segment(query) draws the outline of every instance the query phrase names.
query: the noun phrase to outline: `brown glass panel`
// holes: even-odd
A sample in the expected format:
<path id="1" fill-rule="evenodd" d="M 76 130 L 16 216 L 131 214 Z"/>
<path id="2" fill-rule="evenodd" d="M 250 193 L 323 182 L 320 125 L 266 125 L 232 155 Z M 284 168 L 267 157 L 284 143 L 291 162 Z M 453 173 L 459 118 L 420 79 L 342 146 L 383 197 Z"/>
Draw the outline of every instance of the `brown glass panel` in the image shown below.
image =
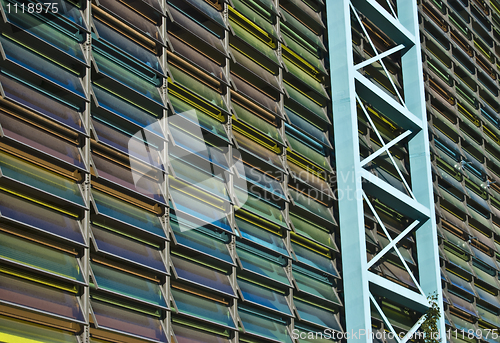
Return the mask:
<path id="1" fill-rule="evenodd" d="M 167 341 L 164 331 L 159 319 L 154 317 L 123 308 L 118 306 L 110 305 L 100 301 L 92 300 L 91 305 L 94 312 L 98 328 L 106 328 L 147 338 L 157 341 L 163 342 Z"/>
<path id="2" fill-rule="evenodd" d="M 185 326 L 173 323 L 172 326 L 178 343 L 229 343 L 230 341 L 226 338 Z"/>
<path id="3" fill-rule="evenodd" d="M 71 319 L 79 321 L 84 321 L 84 317 L 77 298 L 74 294 L 69 293 L 46 286 L 12 277 L 4 274 L 0 274 L 0 301 L 11 303 L 51 313 Z"/>

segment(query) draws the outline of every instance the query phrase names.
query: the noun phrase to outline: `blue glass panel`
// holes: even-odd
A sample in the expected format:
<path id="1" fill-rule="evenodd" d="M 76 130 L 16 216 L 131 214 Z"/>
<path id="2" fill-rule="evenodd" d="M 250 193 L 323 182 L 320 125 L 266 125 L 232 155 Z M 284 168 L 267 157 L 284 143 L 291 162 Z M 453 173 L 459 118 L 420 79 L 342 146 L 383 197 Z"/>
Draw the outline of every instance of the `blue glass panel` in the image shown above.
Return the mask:
<path id="1" fill-rule="evenodd" d="M 226 213 L 222 210 L 213 206 L 209 205 L 205 202 L 198 200 L 192 196 L 170 187 L 170 193 L 178 211 L 176 216 L 181 217 L 184 215 L 178 212 L 182 212 L 218 227 L 232 233 Z"/>
<path id="2" fill-rule="evenodd" d="M 282 238 L 268 231 L 258 227 L 250 223 L 239 218 L 236 218 L 236 223 L 241 233 L 242 237 L 252 241 L 269 249 L 280 253 L 286 256 L 290 256 L 289 255 Z"/>
<path id="3" fill-rule="evenodd" d="M 187 0 L 187 2 L 197 9 L 202 13 L 206 15 L 223 27 L 226 27 L 221 15 L 215 8 L 211 6 L 206 2 L 202 0 Z"/>
<path id="4" fill-rule="evenodd" d="M 163 138 L 163 132 L 157 118 L 148 113 L 117 97 L 97 86 L 93 85 L 92 88 L 95 95 L 100 106 L 134 124 Z M 100 120 L 102 120 L 106 122 L 105 118 Z M 110 126 L 114 126 L 111 122 Z"/>
<path id="5" fill-rule="evenodd" d="M 307 276 L 294 270 L 293 275 L 296 282 L 300 291 L 306 292 L 320 298 L 332 301 L 335 303 L 340 305 L 340 302 L 331 284 L 322 282 L 316 279 Z"/>
<path id="6" fill-rule="evenodd" d="M 290 284 L 289 280 L 284 270 L 283 266 L 277 263 L 251 253 L 247 251 L 237 247 L 236 250 L 240 261 L 244 269 L 274 280 L 289 286 Z"/>
<path id="7" fill-rule="evenodd" d="M 203 266 L 194 262 L 172 255 L 171 258 L 178 276 L 179 278 L 191 281 L 191 282 L 211 288 L 215 289 L 221 292 L 234 296 L 234 291 L 229 281 L 229 277 L 224 273 L 208 267 Z"/>
<path id="8" fill-rule="evenodd" d="M 0 42 L 6 55 L 7 59 L 25 68 L 42 77 L 47 79 L 72 92 L 80 96 L 85 98 L 85 93 L 80 79 L 74 74 L 66 70 L 59 67 L 55 64 L 24 48 L 3 36 L 0 36 Z"/>
<path id="9" fill-rule="evenodd" d="M 333 313 L 304 302 L 294 298 L 294 303 L 300 316 L 302 320 L 314 323 L 324 327 L 331 328 L 336 330 L 341 331 L 340 325 L 335 317 Z"/>
<path id="10" fill-rule="evenodd" d="M 182 230 L 177 221 L 171 219 L 170 223 L 175 235 L 178 244 L 185 246 L 198 251 L 202 253 L 232 264 L 233 261 L 224 242 L 193 229 L 191 230 Z"/>
<path id="11" fill-rule="evenodd" d="M 313 137 L 319 141 L 327 147 L 332 147 L 325 132 L 321 130 L 321 129 L 297 114 L 285 106 L 285 111 L 292 124 L 294 126 L 299 128 Z"/>
<path id="12" fill-rule="evenodd" d="M 22 83 L 16 81 L 6 75 L 0 74 L 0 81 L 6 98 L 13 101 L 21 104 L 46 117 L 50 118 L 64 126 L 68 127 L 82 133 L 85 132 L 81 119 L 77 111 L 73 108 L 66 106 L 50 97 L 35 90 Z"/>
<path id="13" fill-rule="evenodd" d="M 163 162 L 161 161 L 159 149 L 150 141 L 138 140 L 136 135 L 132 136 L 117 130 L 105 124 L 100 122 L 98 118 L 92 122 L 100 143 L 102 143 L 112 147 L 122 152 L 126 155 L 130 157 L 136 158 L 160 171 L 164 170 Z M 143 139 L 145 135 L 141 135 Z"/>
<path id="14" fill-rule="evenodd" d="M 177 177 L 187 182 L 195 185 L 210 193 L 218 196 L 228 201 L 230 200 L 225 184 L 225 180 L 220 175 L 214 174 L 213 167 L 211 163 L 201 160 L 192 163 L 176 158 L 171 154 L 170 162 L 176 176 Z"/>
<path id="15" fill-rule="evenodd" d="M 158 307 L 166 308 L 166 302 L 160 290 L 159 284 L 134 275 L 111 268 L 105 266 L 97 263 L 91 263 L 91 267 L 98 289 L 104 290 L 130 298 L 138 300 Z"/>
<path id="16" fill-rule="evenodd" d="M 245 301 L 251 302 L 271 309 L 277 311 L 281 312 L 288 315 L 291 315 L 291 312 L 285 297 L 284 295 L 279 293 L 244 280 L 238 279 L 238 284 L 243 295 Z"/>
<path id="17" fill-rule="evenodd" d="M 166 269 L 158 249 L 149 245 L 104 229 L 94 226 L 92 228 L 93 236 L 100 252 L 101 251 L 115 256 L 141 265 L 150 268 L 166 273 Z"/>
<path id="18" fill-rule="evenodd" d="M 193 107 L 187 103 L 183 101 L 172 95 L 169 95 L 169 99 L 176 114 L 212 133 L 218 137 L 228 141 L 227 134 L 222 123 L 214 118 Z"/>
<path id="19" fill-rule="evenodd" d="M 187 155 L 190 153 L 194 154 L 218 166 L 227 170 L 229 169 L 227 161 L 223 152 L 216 148 L 205 143 L 202 139 L 201 130 L 199 135 L 194 136 L 187 133 L 175 126 L 171 125 L 169 128 L 175 141 L 176 145 L 188 151 L 187 153 L 179 149 L 174 148 L 172 152 L 177 156 L 181 157 Z"/>
<path id="20" fill-rule="evenodd" d="M 54 0 L 53 3 L 57 3 L 58 13 L 59 14 L 63 15 L 64 17 L 68 19 L 72 22 L 83 28 L 86 28 L 86 25 L 84 21 L 81 13 L 79 9 L 75 6 L 69 2 L 64 0 Z"/>
<path id="21" fill-rule="evenodd" d="M 181 291 L 173 288 L 171 292 L 180 313 L 212 322 L 232 328 L 236 328 L 228 307 L 226 305 Z"/>
<path id="22" fill-rule="evenodd" d="M 116 220 L 141 229 L 148 232 L 161 237 L 166 238 L 165 233 L 158 217 L 152 213 L 110 196 L 96 190 L 92 190 L 92 194 L 99 213 L 100 214 L 110 217 Z"/>
<path id="23" fill-rule="evenodd" d="M 143 63 L 160 73 L 163 74 L 163 71 L 159 63 L 158 57 L 154 55 L 151 51 L 147 50 L 131 40 L 127 38 L 113 29 L 107 25 L 98 20 L 94 20 L 94 24 L 98 32 L 100 40 L 102 38 L 120 49 L 135 57 L 138 61 Z"/>
<path id="24" fill-rule="evenodd" d="M 500 302 L 498 299 L 498 297 L 490 293 L 483 290 L 478 287 L 475 287 L 475 289 L 480 299 L 486 302 L 495 307 L 500 309 Z"/>
<path id="25" fill-rule="evenodd" d="M 265 174 L 257 169 L 251 167 L 246 164 L 242 163 L 234 163 L 237 169 L 240 176 L 244 176 L 245 180 L 264 189 L 273 194 L 273 195 L 277 197 L 272 199 L 276 201 L 282 200 L 286 200 L 283 190 L 279 182 L 275 179 Z"/>
<path id="26" fill-rule="evenodd" d="M 473 288 L 469 282 L 456 275 L 451 273 L 447 271 L 447 275 L 452 285 L 474 296 L 475 296 L 475 294 Z"/>
<path id="27" fill-rule="evenodd" d="M 115 58 L 105 52 L 94 45 L 93 48 L 93 56 L 99 69 L 99 71 L 122 84 L 132 89 L 138 93 L 163 106 L 163 102 L 159 92 L 155 85 L 147 81 L 136 73 L 129 70 L 130 67 L 125 67 Z"/>
<path id="28" fill-rule="evenodd" d="M 243 307 L 238 307 L 238 311 L 240 318 L 243 323 L 246 332 L 259 336 L 264 337 L 275 340 L 285 343 L 293 343 L 289 335 L 288 335 L 285 323 L 277 322 L 279 321 L 271 320 L 269 316 L 264 317 L 256 314 L 253 311 L 244 309 Z"/>
<path id="29" fill-rule="evenodd" d="M 338 276 L 338 274 L 333 266 L 332 261 L 326 257 L 315 253 L 312 251 L 292 242 L 291 244 L 297 258 L 301 262 L 323 271 L 332 275 Z"/>
<path id="30" fill-rule="evenodd" d="M 6 193 L 0 192 L 0 211 L 2 218 L 6 218 L 51 234 L 56 236 L 65 238 L 83 245 L 84 241 L 77 219 L 35 203 L 11 195 Z"/>

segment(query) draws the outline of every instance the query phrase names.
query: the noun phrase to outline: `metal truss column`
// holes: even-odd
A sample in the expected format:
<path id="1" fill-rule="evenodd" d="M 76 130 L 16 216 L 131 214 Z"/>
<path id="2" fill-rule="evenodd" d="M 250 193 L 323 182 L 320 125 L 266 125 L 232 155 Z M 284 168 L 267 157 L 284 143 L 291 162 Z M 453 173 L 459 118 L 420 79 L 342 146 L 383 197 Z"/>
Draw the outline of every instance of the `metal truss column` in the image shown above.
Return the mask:
<path id="1" fill-rule="evenodd" d="M 343 269 L 345 317 L 349 342 L 372 342 L 372 310 L 383 320 L 385 330 L 395 335 L 395 340 L 402 343 L 408 341 L 412 333 L 416 332 L 425 319 L 425 313 L 430 305 L 427 296 L 437 294 L 437 305 L 442 306 L 442 298 L 437 237 L 434 209 L 430 160 L 416 1 L 398 0 L 396 7 L 392 1 L 358 0 L 329 0 L 327 5 L 329 51 L 332 83 L 333 118 Z M 378 301 L 386 299 L 412 311 L 414 320 L 413 326 L 405 332 L 394 327 Z M 388 243 L 368 260 L 365 224 L 366 211 L 375 218 L 377 227 L 387 237 Z M 398 259 L 415 287 L 405 286 L 373 270 L 389 256 Z M 367 156 L 361 156 L 358 122 L 358 115 L 366 116 L 368 124 L 382 145 Z M 397 235 L 389 231 L 375 208 L 375 202 L 384 204 L 404 217 L 408 225 Z M 398 188 L 373 171 L 375 160 L 384 157 L 398 173 L 402 185 Z M 382 136 L 371 117 L 374 110 L 396 126 L 395 137 Z M 415 244 L 417 266 L 410 268 L 400 252 L 401 245 L 409 236 Z M 365 68 L 376 63 L 376 69 L 387 76 L 387 83 L 393 86 L 393 96 L 374 81 L 372 75 L 364 72 Z M 391 76 L 383 60 L 393 55 L 400 59 L 402 81 L 399 89 L 395 84 L 397 77 Z M 401 163 L 397 164 L 391 151 L 394 146 L 404 146 L 408 154 L 409 176 L 403 176 Z M 354 63 L 352 28 L 354 23 L 365 36 L 367 49 L 362 48 Z M 385 51 L 373 43 L 366 25 L 372 25 L 390 38 Z M 445 332 L 444 317 L 441 307 L 441 318 L 437 324 L 442 337 Z"/>

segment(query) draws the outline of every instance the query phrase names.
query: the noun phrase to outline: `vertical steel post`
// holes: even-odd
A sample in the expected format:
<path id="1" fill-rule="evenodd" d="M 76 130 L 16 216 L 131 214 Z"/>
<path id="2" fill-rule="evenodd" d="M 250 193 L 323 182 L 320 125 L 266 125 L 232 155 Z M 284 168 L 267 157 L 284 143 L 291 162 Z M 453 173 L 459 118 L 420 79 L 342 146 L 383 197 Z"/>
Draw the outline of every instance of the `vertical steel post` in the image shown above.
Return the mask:
<path id="1" fill-rule="evenodd" d="M 377 302 L 376 296 L 382 296 L 423 314 L 429 306 L 426 296 L 434 293 L 438 295 L 438 305 L 442 304 L 438 248 L 434 208 L 425 104 L 416 1 L 397 0 L 397 7 L 388 11 L 375 0 L 329 0 L 327 6 L 329 52 L 332 84 L 333 118 L 342 252 L 346 330 L 349 342 L 372 341 L 371 330 L 372 326 L 371 305 L 378 311 L 387 329 L 396 333 L 387 317 Z M 399 256 L 398 250 L 393 248 L 404 236 L 414 233 L 418 264 L 415 280 L 417 291 L 406 288 L 369 270 L 372 264 L 367 261 L 365 233 L 364 199 L 370 207 L 368 194 L 383 200 L 385 204 L 415 220 L 398 237 L 390 239 L 391 243 L 372 259 L 377 259 L 392 250 Z M 375 107 L 406 131 L 391 142 L 383 143 L 382 151 L 388 152 L 390 145 L 406 140 L 408 147 L 411 181 L 409 196 L 364 168 L 360 156 L 358 132 L 358 97 L 361 93 Z M 358 20 L 362 27 L 360 16 L 366 18 L 392 39 L 397 44 L 384 52 L 375 52 L 375 56 L 355 65 L 352 50 L 351 20 Z M 390 97 L 357 69 L 377 61 L 386 69 L 381 59 L 394 53 L 400 53 L 403 78 L 403 90 L 406 97 L 400 96 L 400 102 Z M 406 337 L 395 337 L 396 341 L 403 343 L 409 339 L 409 334 L 416 331 L 425 318 L 417 319 Z M 444 336 L 444 316 L 437 324 L 440 331 Z M 377 218 L 382 227 L 381 219 Z"/>

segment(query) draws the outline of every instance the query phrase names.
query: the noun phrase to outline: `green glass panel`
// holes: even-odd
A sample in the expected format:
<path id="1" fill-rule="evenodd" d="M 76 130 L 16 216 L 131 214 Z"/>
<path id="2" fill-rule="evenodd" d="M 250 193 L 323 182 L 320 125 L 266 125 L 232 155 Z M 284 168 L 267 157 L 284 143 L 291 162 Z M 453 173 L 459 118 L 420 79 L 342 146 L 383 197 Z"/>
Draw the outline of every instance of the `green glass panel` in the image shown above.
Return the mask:
<path id="1" fill-rule="evenodd" d="M 230 314 L 229 308 L 226 305 L 175 289 L 171 289 L 171 292 L 180 313 L 191 316 L 222 325 L 233 328 L 235 328 L 234 322 Z"/>
<path id="2" fill-rule="evenodd" d="M 277 13 L 277 12 L 272 0 L 260 0 L 256 1 L 250 0 L 245 0 L 246 2 L 250 4 L 254 7 L 266 12 L 270 12 Z"/>
<path id="3" fill-rule="evenodd" d="M 175 158 L 171 158 L 170 161 L 172 167 L 177 177 L 187 182 L 195 185 L 209 192 L 227 200 L 230 200 L 227 191 L 224 180 L 221 179 L 215 175 L 210 174 L 191 164 L 180 159 Z"/>
<path id="4" fill-rule="evenodd" d="M 341 331 L 340 325 L 335 317 L 333 313 L 317 307 L 308 303 L 301 301 L 297 299 L 294 299 L 294 303 L 300 316 L 302 320 L 306 321 L 325 327 Z"/>
<path id="5" fill-rule="evenodd" d="M 476 307 L 476 308 L 481 319 L 486 322 L 491 324 L 497 327 L 500 327 L 500 317 L 496 314 L 489 312 L 491 311 L 486 310 L 479 306 Z"/>
<path id="6" fill-rule="evenodd" d="M 464 330 L 464 332 L 466 332 L 470 329 L 475 331 L 475 327 L 474 324 L 467 321 L 452 314 L 450 316 L 452 321 L 456 328 L 460 330 Z M 456 335 L 459 337 L 460 337 L 460 335 Z"/>
<path id="7" fill-rule="evenodd" d="M 1 316 L 0 317 L 0 341 L 3 342 L 43 343 L 78 343 L 79 341 L 76 336 L 66 331 L 57 330 L 48 328 L 18 320 Z"/>
<path id="8" fill-rule="evenodd" d="M 251 126 L 256 128 L 264 133 L 269 137 L 283 144 L 283 140 L 279 132 L 279 129 L 273 125 L 260 118 L 248 111 L 244 108 L 233 102 L 232 105 L 237 115 L 240 120 L 245 122 Z"/>
<path id="9" fill-rule="evenodd" d="M 209 5 L 209 3 L 203 0 L 188 0 L 186 1 L 192 5 L 192 6 L 196 8 L 205 15 L 209 17 L 216 22 L 221 26 L 226 28 L 226 26 L 220 12 L 217 11 L 213 6 Z"/>
<path id="10" fill-rule="evenodd" d="M 318 48 L 324 51 L 326 50 L 322 41 L 320 37 L 316 36 L 311 30 L 306 27 L 301 23 L 294 17 L 290 15 L 287 11 L 281 11 L 281 13 L 285 19 L 285 24 L 281 23 L 281 27 L 285 29 L 285 30 L 293 35 L 295 35 L 296 39 L 306 46 L 310 46 L 312 50 L 316 52 Z M 307 38 L 308 41 L 304 40 L 302 36 Z M 288 26 L 290 25 L 296 29 L 295 30 Z M 300 32 L 300 36 L 295 32 Z"/>
<path id="11" fill-rule="evenodd" d="M 97 263 L 91 263 L 91 266 L 98 288 L 104 290 L 149 303 L 149 304 L 166 308 L 166 304 L 160 289 L 159 284 L 115 269 L 107 267 Z"/>
<path id="12" fill-rule="evenodd" d="M 469 244 L 459 237 L 446 230 L 443 230 L 444 235 L 447 240 L 447 241 L 460 248 L 464 250 L 469 253 L 471 253 L 470 249 Z"/>
<path id="13" fill-rule="evenodd" d="M 15 13 L 12 9 L 14 5 L 5 0 L 2 0 L 3 7 L 8 19 L 8 21 L 18 26 L 43 40 L 47 43 L 83 62 L 85 61 L 84 55 L 79 43 L 55 28 L 51 25 L 47 25 L 34 15 L 20 10 Z M 11 10 L 5 7 L 9 3 Z"/>
<path id="14" fill-rule="evenodd" d="M 288 48 L 297 54 L 313 66 L 318 70 L 324 73 L 326 72 L 325 68 L 319 58 L 310 52 L 306 50 L 301 46 L 292 38 L 285 32 L 282 32 L 282 36 Z"/>
<path id="15" fill-rule="evenodd" d="M 95 299 L 91 295 L 91 306 L 94 313 L 97 324 L 100 328 L 108 328 L 114 331 L 122 332 L 146 338 L 150 341 L 159 342 L 167 342 L 167 340 L 163 326 L 159 318 L 127 309 L 123 307 L 106 303 Z"/>
<path id="16" fill-rule="evenodd" d="M 203 84 L 199 81 L 193 77 L 183 72 L 179 69 L 172 65 L 169 65 L 169 68 L 173 76 L 174 81 L 192 92 L 205 99 L 210 103 L 226 111 L 228 111 L 221 94 Z"/>
<path id="17" fill-rule="evenodd" d="M 320 298 L 331 301 L 339 305 L 341 305 L 337 295 L 330 284 L 325 283 L 307 276 L 294 270 L 293 273 L 294 278 L 298 286 L 299 291 L 305 292 Z"/>
<path id="18" fill-rule="evenodd" d="M 304 95 L 299 92 L 290 86 L 288 84 L 284 83 L 285 88 L 289 95 L 291 99 L 298 103 L 323 120 L 329 123 L 329 120 L 323 108 L 309 99 Z"/>
<path id="19" fill-rule="evenodd" d="M 271 321 L 269 317 L 265 317 L 257 315 L 240 307 L 239 306 L 238 310 L 240 318 L 243 323 L 245 330 L 250 333 L 257 335 L 266 337 L 280 342 L 287 343 L 292 343 L 291 339 L 287 332 L 286 325 L 277 321 L 272 320 Z"/>
<path id="20" fill-rule="evenodd" d="M 0 232 L 0 256 L 6 260 L 53 274 L 61 276 L 68 279 L 77 281 L 84 282 L 79 265 L 75 256 L 63 252 L 52 248 L 5 233 Z"/>
<path id="21" fill-rule="evenodd" d="M 242 264 L 244 269 L 254 272 L 263 276 L 277 281 L 287 285 L 291 285 L 287 277 L 282 265 L 251 253 L 243 249 L 237 247 L 236 250 L 239 258 Z"/>
<path id="22" fill-rule="evenodd" d="M 450 203 L 456 207 L 461 210 L 465 213 L 468 213 L 467 208 L 466 210 L 465 204 L 454 195 L 453 195 L 446 190 L 444 189 L 440 186 L 440 193 L 443 198 Z"/>
<path id="23" fill-rule="evenodd" d="M 222 123 L 215 119 L 209 116 L 176 97 L 169 95 L 169 99 L 176 113 L 177 114 L 198 125 L 214 134 L 223 139 L 227 141 L 228 140 L 226 132 Z"/>
<path id="24" fill-rule="evenodd" d="M 256 37 L 233 21 L 230 19 L 231 26 L 237 36 L 255 49 L 263 54 L 278 65 L 279 63 L 274 50 L 269 46 L 261 41 Z"/>
<path id="25" fill-rule="evenodd" d="M 110 217 L 116 220 L 141 229 L 150 233 L 166 238 L 165 233 L 161 225 L 159 218 L 154 214 L 108 195 L 92 189 L 92 193 L 95 203 L 100 214 Z"/>
<path id="26" fill-rule="evenodd" d="M 75 182 L 71 180 L 37 166 L 6 153 L 0 152 L 0 166 L 2 174 L 19 182 L 29 185 L 34 188 L 38 189 L 79 205 L 83 206 L 85 205 L 79 187 Z"/>
<path id="27" fill-rule="evenodd" d="M 292 135 L 286 134 L 287 139 L 290 144 L 292 150 L 296 153 L 300 154 L 304 157 L 312 161 L 324 169 L 331 171 L 330 163 L 326 157 L 319 153 L 315 150 L 307 146 L 296 139 Z"/>
<path id="28" fill-rule="evenodd" d="M 291 246 L 294 251 L 298 261 L 299 261 L 313 267 L 335 276 L 339 276 L 333 265 L 331 260 L 325 256 L 316 253 L 302 246 L 292 242 Z"/>
<path id="29" fill-rule="evenodd" d="M 123 84 L 161 105 L 163 105 L 163 102 L 158 90 L 153 84 L 147 81 L 130 70 L 128 66 L 124 66 L 121 62 L 110 56 L 105 56 L 103 51 L 99 49 L 99 53 L 94 46 L 92 54 L 100 71 L 108 75 Z"/>
<path id="30" fill-rule="evenodd" d="M 470 266 L 467 261 L 464 260 L 458 256 L 452 253 L 445 249 L 445 254 L 448 259 L 451 263 L 468 272 L 471 274 L 472 274 L 472 270 Z"/>
<path id="31" fill-rule="evenodd" d="M 7 59 L 29 70 L 39 76 L 59 85 L 67 90 L 72 92 L 83 98 L 86 97 L 81 80 L 78 76 L 64 69 L 35 53 L 15 43 L 4 36 L 0 36 L 0 43 Z"/>
<path id="32" fill-rule="evenodd" d="M 287 227 L 283 214 L 280 209 L 277 208 L 250 193 L 246 193 L 239 189 L 235 189 L 235 192 L 239 200 L 242 205 L 241 209 L 242 208 L 258 215 L 280 226 Z"/>
<path id="33" fill-rule="evenodd" d="M 487 228 L 492 228 L 490 223 L 488 219 L 487 219 L 482 215 L 469 206 L 467 207 L 471 210 L 468 211 L 469 214 L 472 218 L 480 223 Z M 480 199 L 479 197 L 478 201 Z"/>
<path id="34" fill-rule="evenodd" d="M 294 200 L 296 205 L 318 216 L 331 223 L 335 222 L 331 208 L 329 208 L 298 192 L 293 189 L 289 188 L 289 193 Z"/>
<path id="35" fill-rule="evenodd" d="M 242 294 L 245 301 L 260 305 L 286 314 L 291 315 L 291 312 L 285 297 L 284 295 L 278 292 L 272 290 L 244 280 L 238 279 L 237 282 Z"/>
<path id="36" fill-rule="evenodd" d="M 255 24 L 268 33 L 276 37 L 276 33 L 272 24 L 254 11 L 243 2 L 240 0 L 233 0 L 234 8 Z"/>
<path id="37" fill-rule="evenodd" d="M 204 201 L 200 201 L 190 194 L 191 190 L 187 187 L 184 187 L 182 191 L 180 191 L 172 187 L 169 190 L 173 201 L 175 202 L 176 208 L 184 213 L 177 213 L 177 216 L 182 219 L 186 218 L 185 213 L 196 218 L 200 219 L 205 222 L 210 223 L 227 231 L 232 232 L 232 230 L 227 219 L 226 208 L 223 210 Z"/>
<path id="38" fill-rule="evenodd" d="M 410 330 L 414 323 L 414 321 L 405 313 L 399 307 L 398 309 L 391 307 L 394 305 L 385 305 L 387 306 L 382 306 L 382 310 L 392 325 L 399 328 L 406 330 Z"/>
<path id="39" fill-rule="evenodd" d="M 326 98 L 328 98 L 327 94 L 321 83 L 320 83 L 313 78 L 287 59 L 285 57 L 283 60 L 289 72 L 291 73 L 298 79 L 304 83 L 312 89 Z"/>
<path id="40" fill-rule="evenodd" d="M 85 321 L 77 295 L 72 293 L 38 283 L 15 277 L 4 274 L 0 274 L 0 300 L 15 304 L 32 309 L 64 317 L 65 319 L 78 321 L 81 323 Z"/>
<path id="41" fill-rule="evenodd" d="M 336 251 L 338 251 L 332 238 L 331 234 L 326 231 L 318 226 L 300 217 L 290 213 L 290 219 L 295 228 L 297 233 L 302 236 L 306 237 L 320 244 L 325 245 Z"/>
<path id="42" fill-rule="evenodd" d="M 172 328 L 175 334 L 176 339 L 178 343 L 232 343 L 228 338 L 210 333 L 204 330 L 199 330 L 193 327 L 177 324 L 174 318 L 174 322 L 172 324 Z M 172 338 L 171 342 L 174 340 Z"/>
<path id="43" fill-rule="evenodd" d="M 179 244 L 204 254 L 209 255 L 213 258 L 216 258 L 227 263 L 234 263 L 229 253 L 226 245 L 220 240 L 202 233 L 194 229 L 184 229 L 184 223 L 181 227 L 176 220 L 172 220 L 172 214 L 170 223 L 178 243 Z"/>
<path id="44" fill-rule="evenodd" d="M 494 275 L 490 275 L 490 274 L 475 266 L 473 266 L 474 271 L 477 276 L 477 278 L 491 286 L 496 289 L 500 289 L 497 279 Z"/>
<path id="45" fill-rule="evenodd" d="M 240 232 L 242 237 L 251 240 L 251 241 L 274 251 L 284 255 L 289 256 L 282 238 L 278 235 L 255 225 L 251 223 L 236 217 L 235 220 Z"/>

